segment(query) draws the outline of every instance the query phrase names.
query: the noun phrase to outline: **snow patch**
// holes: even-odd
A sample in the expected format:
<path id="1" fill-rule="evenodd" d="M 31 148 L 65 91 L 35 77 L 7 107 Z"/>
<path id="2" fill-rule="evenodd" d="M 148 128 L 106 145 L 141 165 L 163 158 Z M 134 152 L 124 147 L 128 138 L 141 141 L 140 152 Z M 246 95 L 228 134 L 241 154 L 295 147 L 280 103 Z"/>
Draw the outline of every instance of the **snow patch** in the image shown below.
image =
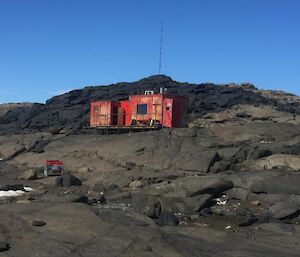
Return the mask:
<path id="1" fill-rule="evenodd" d="M 34 190 L 30 187 L 28 187 L 24 186 L 24 190 L 27 192 L 30 192 Z"/>
<path id="2" fill-rule="evenodd" d="M 34 190 L 30 187 L 24 187 L 24 191 L 22 190 L 10 190 L 4 191 L 6 190 L 0 190 L 0 197 L 17 197 L 25 194 L 25 193 L 33 191 Z"/>
<path id="3" fill-rule="evenodd" d="M 15 190 L 17 191 L 11 190 L 5 191 L 1 190 L 0 193 L 0 197 L 17 197 L 22 195 L 25 194 L 25 191 L 19 190 Z"/>
<path id="4" fill-rule="evenodd" d="M 227 196 L 225 195 L 224 195 L 220 198 L 216 198 L 215 200 L 217 204 L 218 205 L 222 205 L 220 206 L 225 205 L 226 205 L 228 200 Z"/>

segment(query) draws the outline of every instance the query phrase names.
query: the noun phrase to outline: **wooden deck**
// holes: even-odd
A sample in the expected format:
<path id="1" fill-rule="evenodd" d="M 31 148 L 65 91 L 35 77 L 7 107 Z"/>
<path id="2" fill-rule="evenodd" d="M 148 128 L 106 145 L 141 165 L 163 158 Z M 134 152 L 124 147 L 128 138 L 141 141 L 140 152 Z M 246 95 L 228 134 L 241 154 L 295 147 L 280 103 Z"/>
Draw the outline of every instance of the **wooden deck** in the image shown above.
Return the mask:
<path id="1" fill-rule="evenodd" d="M 161 126 L 150 126 L 146 125 L 148 126 L 103 126 L 91 127 L 87 127 L 83 128 L 83 133 L 90 134 L 117 134 L 135 132 L 140 132 L 149 131 L 158 130 L 162 128 Z"/>

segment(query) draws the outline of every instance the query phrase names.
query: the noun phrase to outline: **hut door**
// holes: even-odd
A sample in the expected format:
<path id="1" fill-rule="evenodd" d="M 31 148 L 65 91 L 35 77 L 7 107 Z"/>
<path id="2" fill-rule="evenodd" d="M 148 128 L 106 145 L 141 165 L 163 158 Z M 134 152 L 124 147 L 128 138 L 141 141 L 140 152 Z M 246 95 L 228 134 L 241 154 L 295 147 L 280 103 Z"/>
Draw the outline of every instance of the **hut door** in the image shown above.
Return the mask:
<path id="1" fill-rule="evenodd" d="M 162 97 L 160 96 L 154 96 L 152 100 L 152 111 L 151 118 L 155 123 L 158 122 L 162 124 L 163 123 L 162 116 L 162 111 L 163 113 L 162 106 Z"/>
<path id="2" fill-rule="evenodd" d="M 103 113 L 101 113 L 103 110 L 102 105 L 95 105 L 93 111 L 93 122 L 95 126 L 100 126 L 104 124 L 102 124 L 103 122 L 103 118 L 101 114 Z"/>
<path id="3" fill-rule="evenodd" d="M 118 125 L 118 108 L 117 106 L 113 106 L 112 109 L 112 125 Z"/>
<path id="4" fill-rule="evenodd" d="M 166 127 L 172 127 L 172 119 L 173 99 L 166 99 L 168 98 L 164 99 L 163 112 L 163 126 Z"/>

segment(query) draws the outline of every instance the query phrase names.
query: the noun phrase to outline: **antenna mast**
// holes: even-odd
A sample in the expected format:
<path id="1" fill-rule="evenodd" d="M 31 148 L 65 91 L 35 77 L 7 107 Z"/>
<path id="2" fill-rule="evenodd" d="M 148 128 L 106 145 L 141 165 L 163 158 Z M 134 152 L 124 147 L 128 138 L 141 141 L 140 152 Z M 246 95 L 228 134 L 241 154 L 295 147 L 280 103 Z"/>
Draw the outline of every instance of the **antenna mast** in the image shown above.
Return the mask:
<path id="1" fill-rule="evenodd" d="M 161 31 L 160 44 L 160 48 L 159 63 L 159 75 L 161 74 L 161 70 L 162 54 L 163 38 L 163 20 L 161 23 Z"/>

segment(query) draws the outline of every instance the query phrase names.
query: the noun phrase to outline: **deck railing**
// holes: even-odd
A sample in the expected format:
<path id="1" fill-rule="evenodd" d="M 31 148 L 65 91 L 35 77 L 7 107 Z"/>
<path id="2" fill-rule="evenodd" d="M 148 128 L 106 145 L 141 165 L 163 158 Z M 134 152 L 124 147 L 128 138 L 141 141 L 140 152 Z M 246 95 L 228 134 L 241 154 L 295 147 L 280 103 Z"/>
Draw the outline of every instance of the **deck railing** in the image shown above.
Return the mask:
<path id="1" fill-rule="evenodd" d="M 107 114 L 91 113 L 90 123 L 90 127 L 116 126 L 124 127 L 129 126 L 141 126 L 139 127 L 146 126 L 157 126 L 161 124 L 162 124 L 162 115 L 158 116 L 157 113 L 137 114 L 125 114 L 121 113 L 111 114 Z"/>

